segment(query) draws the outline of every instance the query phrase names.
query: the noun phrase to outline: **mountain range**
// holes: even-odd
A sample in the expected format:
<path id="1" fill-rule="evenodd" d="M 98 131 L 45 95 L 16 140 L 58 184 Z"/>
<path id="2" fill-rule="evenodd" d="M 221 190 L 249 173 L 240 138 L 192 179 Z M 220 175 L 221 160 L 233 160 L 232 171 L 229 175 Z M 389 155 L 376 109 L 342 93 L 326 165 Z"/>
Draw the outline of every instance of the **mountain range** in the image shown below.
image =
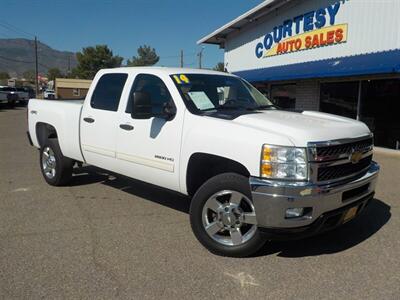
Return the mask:
<path id="1" fill-rule="evenodd" d="M 16 38 L 18 39 L 0 39 L 0 72 L 3 71 L 7 72 L 13 77 L 21 77 L 25 71 L 34 70 L 35 68 L 35 53 L 34 40 Z M 49 68 L 59 68 L 63 74 L 75 67 L 77 64 L 76 56 L 74 52 L 62 51 L 56 50 L 41 42 L 38 42 L 38 54 L 39 74 L 46 75 Z"/>

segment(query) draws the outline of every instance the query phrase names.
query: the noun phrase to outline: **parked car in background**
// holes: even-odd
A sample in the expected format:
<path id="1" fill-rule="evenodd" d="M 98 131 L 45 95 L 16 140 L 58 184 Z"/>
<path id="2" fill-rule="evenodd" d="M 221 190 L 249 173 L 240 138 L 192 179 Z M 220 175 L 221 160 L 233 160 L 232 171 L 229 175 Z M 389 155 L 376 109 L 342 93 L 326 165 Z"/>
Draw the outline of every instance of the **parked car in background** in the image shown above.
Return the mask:
<path id="1" fill-rule="evenodd" d="M 20 104 L 27 105 L 27 104 L 29 100 L 29 94 L 27 90 L 25 88 L 21 87 L 17 87 L 16 89 L 18 96 L 18 100 Z"/>
<path id="2" fill-rule="evenodd" d="M 27 92 L 28 92 L 29 96 L 29 99 L 35 98 L 36 97 L 36 93 L 34 89 L 32 87 L 28 86 L 22 88 Z"/>
<path id="3" fill-rule="evenodd" d="M 14 107 L 19 98 L 18 99 L 18 94 L 16 88 L 7 86 L 0 86 L 0 103 L 3 103 L 8 104 L 9 107 Z"/>
<path id="4" fill-rule="evenodd" d="M 44 99 L 55 99 L 55 91 L 53 90 L 45 90 L 43 94 Z"/>

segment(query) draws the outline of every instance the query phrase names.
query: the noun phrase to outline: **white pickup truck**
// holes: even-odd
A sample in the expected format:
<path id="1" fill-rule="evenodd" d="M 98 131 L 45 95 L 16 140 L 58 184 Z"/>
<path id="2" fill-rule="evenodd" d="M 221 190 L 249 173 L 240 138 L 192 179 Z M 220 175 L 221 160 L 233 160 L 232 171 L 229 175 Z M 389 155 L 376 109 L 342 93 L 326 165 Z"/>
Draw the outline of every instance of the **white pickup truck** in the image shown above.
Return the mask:
<path id="1" fill-rule="evenodd" d="M 99 70 L 84 101 L 61 101 L 31 100 L 28 107 L 29 128 L 28 137 L 33 145 L 40 149 L 40 167 L 46 181 L 52 185 L 65 185 L 71 177 L 74 164 L 83 162 L 191 196 L 190 220 L 193 231 L 198 240 L 213 253 L 230 256 L 248 256 L 259 250 L 266 240 L 300 238 L 334 228 L 358 216 L 373 197 L 380 166 L 372 161 L 373 141 L 372 134 L 365 124 L 348 118 L 313 111 L 291 112 L 280 110 L 245 80 L 233 75 L 208 70 L 146 67 Z"/>

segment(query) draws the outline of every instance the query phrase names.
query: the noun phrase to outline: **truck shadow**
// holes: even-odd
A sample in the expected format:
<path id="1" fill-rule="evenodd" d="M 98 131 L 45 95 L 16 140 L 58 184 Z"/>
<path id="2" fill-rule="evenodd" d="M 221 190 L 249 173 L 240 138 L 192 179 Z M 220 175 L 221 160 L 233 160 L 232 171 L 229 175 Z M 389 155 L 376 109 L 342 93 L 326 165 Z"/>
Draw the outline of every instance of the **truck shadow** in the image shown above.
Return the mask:
<path id="1" fill-rule="evenodd" d="M 91 166 L 86 166 L 84 167 L 74 169 L 74 175 L 70 186 L 79 186 L 96 183 L 100 183 L 123 191 L 130 194 L 148 201 L 163 205 L 182 212 L 188 214 L 190 206 L 190 199 L 189 197 L 173 191 L 130 178 Z"/>
<path id="2" fill-rule="evenodd" d="M 353 247 L 369 238 L 377 232 L 388 222 L 391 217 L 390 206 L 378 199 L 373 199 L 358 218 L 334 230 L 316 236 L 301 240 L 291 241 L 279 241 L 267 242 L 265 246 L 252 257 L 255 257 L 276 254 L 281 257 L 293 258 L 335 253 L 343 251 Z M 96 183 L 100 183 L 120 190 L 135 196 L 179 211 L 188 214 L 190 206 L 190 198 L 181 194 L 149 184 L 91 166 L 74 169 L 74 176 L 70 186 L 79 186 Z"/>

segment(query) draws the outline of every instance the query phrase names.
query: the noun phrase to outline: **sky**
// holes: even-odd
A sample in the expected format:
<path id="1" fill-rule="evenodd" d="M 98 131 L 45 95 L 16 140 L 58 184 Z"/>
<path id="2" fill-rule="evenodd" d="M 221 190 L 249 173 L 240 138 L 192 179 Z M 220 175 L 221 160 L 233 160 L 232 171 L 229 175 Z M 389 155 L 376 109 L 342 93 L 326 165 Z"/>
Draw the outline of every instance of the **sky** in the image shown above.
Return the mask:
<path id="1" fill-rule="evenodd" d="M 154 0 L 8 0 L 2 0 L 0 18 L 0 38 L 32 38 L 32 35 L 37 35 L 39 40 L 57 50 L 79 51 L 84 47 L 100 44 L 107 44 L 114 53 L 126 59 L 136 55 L 138 46 L 145 44 L 155 48 L 160 58 L 158 65 L 167 66 L 178 66 L 180 61 L 179 55 L 181 48 L 184 52 L 184 67 L 198 67 L 198 61 L 197 54 L 202 47 L 195 43 L 204 36 L 262 2 L 261 0 L 190 0 L 186 1 Z M 223 50 L 213 45 L 205 45 L 203 52 L 203 67 L 212 68 L 219 62 L 223 61 Z"/>

